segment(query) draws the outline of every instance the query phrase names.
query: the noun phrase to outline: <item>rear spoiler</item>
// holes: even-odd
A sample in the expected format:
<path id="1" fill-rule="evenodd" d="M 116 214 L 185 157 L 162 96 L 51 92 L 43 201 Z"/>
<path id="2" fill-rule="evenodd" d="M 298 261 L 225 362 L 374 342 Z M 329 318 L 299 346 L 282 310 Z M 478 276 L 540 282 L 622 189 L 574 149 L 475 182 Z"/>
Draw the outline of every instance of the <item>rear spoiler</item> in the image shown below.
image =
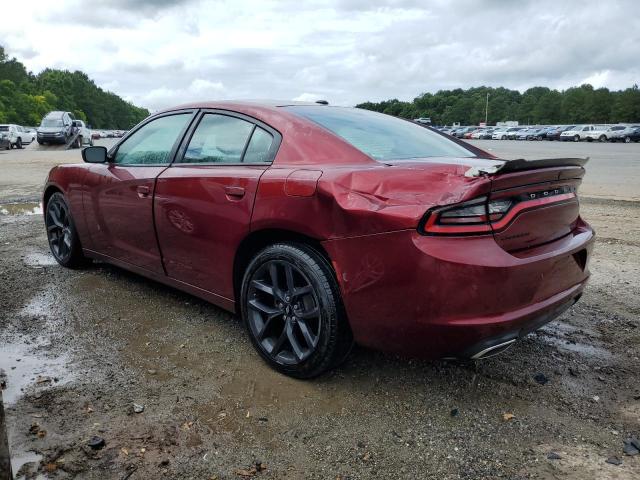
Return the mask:
<path id="1" fill-rule="evenodd" d="M 510 173 L 552 167 L 579 167 L 583 168 L 590 158 L 555 158 L 532 160 L 519 159 L 513 160 L 507 160 L 500 164 L 495 164 L 490 166 L 478 167 L 473 167 L 465 172 L 465 177 L 477 177 L 483 175 L 490 175 L 498 173 Z"/>

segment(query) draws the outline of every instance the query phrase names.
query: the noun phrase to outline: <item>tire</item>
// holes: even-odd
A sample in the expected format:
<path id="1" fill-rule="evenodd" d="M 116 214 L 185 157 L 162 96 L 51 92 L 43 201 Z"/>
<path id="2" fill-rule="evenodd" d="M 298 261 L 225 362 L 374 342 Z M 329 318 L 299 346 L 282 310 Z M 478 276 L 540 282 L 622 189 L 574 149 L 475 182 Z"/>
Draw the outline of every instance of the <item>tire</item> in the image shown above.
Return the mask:
<path id="1" fill-rule="evenodd" d="M 501 140 L 506 140 L 507 138 L 504 134 L 501 138 Z"/>
<path id="2" fill-rule="evenodd" d="M 347 320 L 336 279 L 330 263 L 318 251 L 307 245 L 299 243 L 279 243 L 267 247 L 257 253 L 247 268 L 243 278 L 240 301 L 242 317 L 253 346 L 267 363 L 276 370 L 291 377 L 302 379 L 313 378 L 335 367 L 345 360 L 353 345 L 353 338 Z"/>
<path id="3" fill-rule="evenodd" d="M 93 138 L 90 138 L 89 142 L 89 146 L 94 146 L 94 143 Z"/>
<path id="4" fill-rule="evenodd" d="M 82 146 L 83 138 L 82 136 L 78 136 L 75 142 L 74 147 L 75 148 L 81 148 Z"/>
<path id="5" fill-rule="evenodd" d="M 21 138 L 18 138 L 15 144 L 16 149 L 22 149 L 23 147 L 22 141 Z"/>
<path id="6" fill-rule="evenodd" d="M 49 199 L 46 206 L 45 215 L 45 222 L 47 237 L 51 252 L 58 263 L 63 266 L 69 268 L 77 268 L 82 266 L 88 262 L 82 253 L 82 249 L 75 225 L 67 202 L 63 194 L 59 192 L 55 192 Z"/>
<path id="7" fill-rule="evenodd" d="M 579 142 L 580 140 L 580 139 L 579 135 L 575 135 L 573 138 L 574 142 Z"/>
<path id="8" fill-rule="evenodd" d="M 626 143 L 631 143 L 631 138 L 629 136 L 625 136 L 624 141 Z"/>
<path id="9" fill-rule="evenodd" d="M 40 145 L 42 145 L 44 142 L 39 139 L 37 139 L 37 143 Z"/>
<path id="10" fill-rule="evenodd" d="M 601 142 L 605 142 L 607 141 L 607 137 L 605 135 L 601 135 L 598 140 Z"/>

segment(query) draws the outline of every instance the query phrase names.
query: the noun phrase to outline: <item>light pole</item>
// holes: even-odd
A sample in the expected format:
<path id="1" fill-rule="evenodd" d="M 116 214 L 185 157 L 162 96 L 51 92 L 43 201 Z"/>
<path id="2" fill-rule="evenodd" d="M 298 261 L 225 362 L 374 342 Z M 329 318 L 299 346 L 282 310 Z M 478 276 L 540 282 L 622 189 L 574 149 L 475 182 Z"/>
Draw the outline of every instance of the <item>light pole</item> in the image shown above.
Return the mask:
<path id="1" fill-rule="evenodd" d="M 485 127 L 488 123 L 488 106 L 489 96 L 489 92 L 487 92 L 486 99 L 485 116 Z"/>

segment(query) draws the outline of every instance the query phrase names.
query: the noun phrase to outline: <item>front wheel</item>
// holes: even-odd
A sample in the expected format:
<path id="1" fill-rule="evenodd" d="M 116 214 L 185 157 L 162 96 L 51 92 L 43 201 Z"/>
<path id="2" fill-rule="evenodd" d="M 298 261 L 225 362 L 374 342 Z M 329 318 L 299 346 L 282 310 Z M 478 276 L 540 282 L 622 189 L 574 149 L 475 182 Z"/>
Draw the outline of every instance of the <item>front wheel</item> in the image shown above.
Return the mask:
<path id="1" fill-rule="evenodd" d="M 329 262 L 316 250 L 305 244 L 291 243 L 278 243 L 265 248 L 256 255 L 245 272 L 241 294 L 241 306 L 242 316 L 253 345 L 265 361 L 273 368 L 287 375 L 297 378 L 313 378 L 336 366 L 346 358 L 353 344 L 353 339 L 343 307 L 337 282 Z"/>
<path id="2" fill-rule="evenodd" d="M 72 268 L 76 268 L 85 263 L 85 261 L 75 225 L 65 198 L 62 193 L 56 191 L 47 202 L 45 220 L 48 242 L 52 253 L 57 262 L 64 267 Z"/>
<path id="3" fill-rule="evenodd" d="M 22 149 L 23 147 L 22 141 L 21 138 L 18 138 L 15 144 L 15 147 L 18 149 Z"/>
<path id="4" fill-rule="evenodd" d="M 575 135 L 573 139 L 575 143 L 576 142 L 579 142 L 580 140 L 580 139 L 579 135 Z"/>
<path id="5" fill-rule="evenodd" d="M 631 142 L 631 138 L 628 136 L 627 135 L 624 139 L 625 144 L 626 143 L 630 143 Z"/>
<path id="6" fill-rule="evenodd" d="M 601 135 L 599 138 L 600 143 L 601 142 L 605 142 L 607 141 L 607 137 L 605 135 Z"/>

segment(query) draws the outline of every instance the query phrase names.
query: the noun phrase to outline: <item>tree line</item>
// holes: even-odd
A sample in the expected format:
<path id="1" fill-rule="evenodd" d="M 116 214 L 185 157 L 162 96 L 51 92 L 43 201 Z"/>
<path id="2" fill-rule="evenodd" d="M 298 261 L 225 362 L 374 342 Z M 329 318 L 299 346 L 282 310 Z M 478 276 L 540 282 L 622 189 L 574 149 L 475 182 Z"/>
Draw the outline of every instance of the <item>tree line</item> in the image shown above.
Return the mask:
<path id="1" fill-rule="evenodd" d="M 423 93 L 410 102 L 395 99 L 378 102 L 367 102 L 357 105 L 358 107 L 406 118 L 430 117 L 434 125 L 449 125 L 457 121 L 462 125 L 475 125 L 485 121 L 485 117 L 488 93 L 488 124 L 493 125 L 500 121 L 514 120 L 525 125 L 542 125 L 592 123 L 629 123 L 640 122 L 640 90 L 637 84 L 624 90 L 612 91 L 606 88 L 594 89 L 589 83 L 561 91 L 542 87 L 531 87 L 523 93 L 505 88 L 478 87 L 466 89 L 442 90 L 435 93 Z"/>
<path id="2" fill-rule="evenodd" d="M 134 106 L 113 93 L 102 90 L 84 72 L 52 69 L 47 69 L 36 75 L 28 72 L 23 64 L 14 58 L 9 58 L 6 54 L 4 48 L 0 45 L 0 123 L 12 123 L 29 126 L 38 126 L 48 111 L 59 110 L 72 112 L 75 118 L 82 119 L 93 128 L 116 129 L 129 129 L 149 115 L 148 110 Z"/>

